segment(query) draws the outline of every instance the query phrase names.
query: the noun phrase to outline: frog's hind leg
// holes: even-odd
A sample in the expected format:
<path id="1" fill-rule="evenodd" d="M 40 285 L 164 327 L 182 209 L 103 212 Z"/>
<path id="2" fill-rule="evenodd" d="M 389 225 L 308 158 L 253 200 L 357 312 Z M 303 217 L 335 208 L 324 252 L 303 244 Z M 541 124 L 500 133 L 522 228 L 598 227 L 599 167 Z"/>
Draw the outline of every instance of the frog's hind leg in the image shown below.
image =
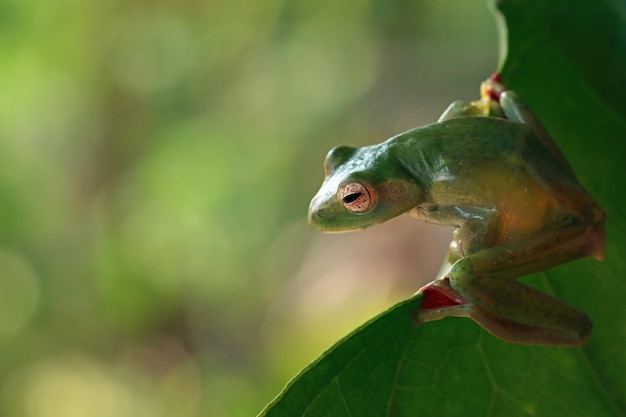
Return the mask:
<path id="1" fill-rule="evenodd" d="M 423 298 L 422 307 L 414 319 L 413 324 L 417 325 L 451 316 L 470 318 L 494 335 L 503 340 L 514 343 L 560 346 L 578 346 L 584 344 L 590 335 L 592 326 L 590 321 L 586 315 L 555 299 L 529 287 L 512 280 L 504 281 L 496 278 L 494 282 L 488 282 L 490 296 L 499 296 L 499 301 L 506 305 L 510 303 L 520 304 L 520 300 L 535 299 L 542 302 L 543 306 L 549 306 L 548 314 L 542 314 L 548 318 L 548 322 L 543 321 L 541 326 L 532 325 L 504 319 L 498 315 L 503 313 L 495 310 L 495 314 L 484 309 L 473 302 L 468 302 L 461 295 L 451 288 L 447 279 L 436 281 L 422 289 Z M 532 307 L 527 305 L 517 305 L 518 309 L 527 309 Z M 555 310 L 555 302 L 560 303 Z M 511 293 L 515 294 L 512 298 Z"/>
<path id="2" fill-rule="evenodd" d="M 528 325 L 517 322 L 505 320 L 485 310 L 475 306 L 470 310 L 468 316 L 495 336 L 505 341 L 513 343 L 569 347 L 580 346 L 586 343 L 592 331 L 592 323 L 585 314 L 574 309 L 563 302 L 558 308 L 568 312 L 560 315 L 559 319 L 564 321 L 553 327 Z M 546 295 L 534 290 L 531 296 Z M 551 305 L 556 300 L 549 296 Z M 522 286 L 526 289 L 531 289 L 530 287 Z"/>
<path id="3" fill-rule="evenodd" d="M 591 330 L 589 319 L 582 313 L 556 299 L 515 281 L 517 277 L 547 269 L 573 259 L 596 254 L 598 245 L 603 245 L 604 231 L 603 223 L 586 223 L 570 217 L 559 226 L 516 241 L 509 241 L 494 247 L 484 249 L 460 260 L 454 265 L 449 275 L 451 287 L 460 293 L 472 304 L 488 313 L 483 317 L 495 316 L 504 322 L 510 322 L 532 327 L 539 327 L 563 334 L 565 338 L 576 335 L 583 341 Z M 477 313 L 473 317 L 479 322 L 485 319 Z"/>
<path id="4" fill-rule="evenodd" d="M 592 330 L 592 324 L 587 315 L 559 300 L 514 280 L 505 280 L 487 275 L 475 277 L 471 284 L 473 288 L 475 299 L 467 315 L 491 333 L 508 342 L 556 345 L 561 346 L 575 346 L 585 344 Z M 480 306 L 485 304 L 489 305 L 489 311 Z M 494 298 L 498 303 L 493 303 Z"/>
<path id="5" fill-rule="evenodd" d="M 591 323 L 585 314 L 550 296 L 517 282 L 516 278 L 531 273 L 547 269 L 567 261 L 590 255 L 594 255 L 603 244 L 604 231 L 603 222 L 586 223 L 570 217 L 558 226 L 516 241 L 510 241 L 478 251 L 457 261 L 448 275 L 449 283 L 444 279 L 436 281 L 434 289 L 445 288 L 443 294 L 457 294 L 446 298 L 451 302 L 441 302 L 437 305 L 423 305 L 418 321 L 425 322 L 452 315 L 470 317 L 487 329 L 505 340 L 554 345 L 575 345 L 584 343 L 591 330 Z M 426 298 L 429 287 L 421 289 Z M 548 334 L 548 339 L 541 339 Z"/>

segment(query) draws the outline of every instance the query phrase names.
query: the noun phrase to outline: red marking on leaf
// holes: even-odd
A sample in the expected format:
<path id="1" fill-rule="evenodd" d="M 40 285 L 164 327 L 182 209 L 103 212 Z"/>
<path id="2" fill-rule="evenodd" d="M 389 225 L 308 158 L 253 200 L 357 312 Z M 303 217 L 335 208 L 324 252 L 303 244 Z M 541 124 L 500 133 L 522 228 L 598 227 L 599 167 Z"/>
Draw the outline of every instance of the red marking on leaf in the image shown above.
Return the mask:
<path id="1" fill-rule="evenodd" d="M 490 80 L 496 82 L 496 83 L 500 83 L 501 81 L 501 74 L 498 72 L 496 72 L 491 75 Z"/>

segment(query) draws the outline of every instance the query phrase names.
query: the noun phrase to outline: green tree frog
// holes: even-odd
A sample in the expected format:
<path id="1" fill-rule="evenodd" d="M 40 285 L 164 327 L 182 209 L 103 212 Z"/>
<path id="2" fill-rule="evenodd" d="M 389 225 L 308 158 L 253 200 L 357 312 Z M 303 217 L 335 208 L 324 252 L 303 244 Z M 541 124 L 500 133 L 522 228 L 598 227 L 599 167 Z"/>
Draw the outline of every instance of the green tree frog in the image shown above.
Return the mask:
<path id="1" fill-rule="evenodd" d="M 517 281 L 518 277 L 587 256 L 602 260 L 604 256 L 605 235 L 603 210 L 581 186 L 568 162 L 528 108 L 513 91 L 506 90 L 496 75 L 481 84 L 481 99 L 470 103 L 454 102 L 443 114 L 437 123 L 415 128 L 376 145 L 359 148 L 340 146 L 330 150 L 325 161 L 325 180 L 309 207 L 309 224 L 323 232 L 339 232 L 363 229 L 385 221 L 406 212 L 418 220 L 454 227 L 453 239 L 441 270 L 436 279 L 418 291 L 423 294 L 422 305 L 414 320 L 415 325 L 451 316 L 469 317 L 496 336 L 508 342 L 560 346 L 584 345 L 593 327 L 587 315 L 556 299 Z"/>

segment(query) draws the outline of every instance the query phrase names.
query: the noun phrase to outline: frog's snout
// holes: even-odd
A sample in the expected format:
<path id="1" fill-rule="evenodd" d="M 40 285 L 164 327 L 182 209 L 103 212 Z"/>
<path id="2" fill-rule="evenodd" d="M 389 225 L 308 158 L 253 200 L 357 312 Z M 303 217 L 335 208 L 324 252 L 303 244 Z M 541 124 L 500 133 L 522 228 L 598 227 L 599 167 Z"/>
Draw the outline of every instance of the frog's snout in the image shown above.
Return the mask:
<path id="1" fill-rule="evenodd" d="M 327 194 L 320 191 L 311 201 L 309 206 L 308 213 L 308 224 L 319 230 L 320 228 L 320 224 L 326 216 L 328 217 L 329 210 L 326 206 L 325 202 L 329 200 L 329 196 Z"/>
<path id="2" fill-rule="evenodd" d="M 309 225 L 315 228 L 318 228 L 318 224 L 320 220 L 322 220 L 325 216 L 325 211 L 322 209 L 316 209 L 316 208 L 312 206 L 309 210 L 308 215 L 308 221 Z"/>

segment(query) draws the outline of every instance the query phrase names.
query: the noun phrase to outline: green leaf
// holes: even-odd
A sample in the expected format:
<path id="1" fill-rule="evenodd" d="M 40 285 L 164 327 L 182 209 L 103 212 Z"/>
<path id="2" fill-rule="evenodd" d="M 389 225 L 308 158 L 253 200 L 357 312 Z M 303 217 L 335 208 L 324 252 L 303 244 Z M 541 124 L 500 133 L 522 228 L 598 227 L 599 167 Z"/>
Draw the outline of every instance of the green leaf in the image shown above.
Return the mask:
<path id="1" fill-rule="evenodd" d="M 450 318 L 416 327 L 411 326 L 411 316 L 421 302 L 420 296 L 401 303 L 360 328 L 337 344 L 290 382 L 283 392 L 262 412 L 263 416 L 521 416 L 626 416 L 626 315 L 623 305 L 626 298 L 626 232 L 626 208 L 624 203 L 623 166 L 626 155 L 626 103 L 622 97 L 626 83 L 626 3 L 604 0 L 592 2 L 504 0 L 497 3 L 505 30 L 508 54 L 501 65 L 502 81 L 518 93 L 532 108 L 570 161 L 582 183 L 606 210 L 608 238 L 605 262 L 580 260 L 523 279 L 529 283 L 587 312 L 594 322 L 594 331 L 588 344 L 582 348 L 553 348 L 507 344 L 493 337 L 468 319 Z"/>
<path id="2" fill-rule="evenodd" d="M 416 327 L 411 326 L 412 313 L 422 304 L 420 296 L 398 305 L 362 327 L 332 348 L 302 372 L 264 412 L 264 416 L 461 416 L 585 415 L 602 416 L 616 415 L 610 399 L 605 399 L 602 387 L 585 353 L 579 349 L 548 348 L 506 344 L 488 334 L 468 319 L 450 318 Z"/>

